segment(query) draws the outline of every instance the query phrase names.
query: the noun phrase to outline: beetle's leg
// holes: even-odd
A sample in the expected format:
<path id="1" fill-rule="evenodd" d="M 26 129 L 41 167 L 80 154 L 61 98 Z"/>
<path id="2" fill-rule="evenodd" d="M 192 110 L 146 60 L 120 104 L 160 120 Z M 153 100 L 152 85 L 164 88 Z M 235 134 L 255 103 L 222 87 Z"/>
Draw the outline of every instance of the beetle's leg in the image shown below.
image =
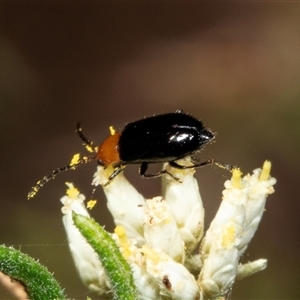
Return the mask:
<path id="1" fill-rule="evenodd" d="M 113 173 L 109 176 L 108 181 L 108 182 L 104 184 L 104 186 L 108 185 L 115 177 L 123 171 L 126 166 L 127 165 L 123 163 L 118 165 L 114 168 L 114 169 Z"/>
<path id="2" fill-rule="evenodd" d="M 239 168 L 237 165 L 226 164 L 218 161 L 215 161 L 214 159 L 210 160 L 212 161 L 212 164 L 220 168 L 222 168 L 226 170 L 231 171 L 234 169 Z"/>
<path id="3" fill-rule="evenodd" d="M 156 173 L 146 174 L 147 169 L 148 167 L 148 163 L 144 162 L 140 165 L 139 173 L 142 178 L 153 178 L 161 176 L 165 173 L 167 172 L 164 170 L 161 171 Z"/>
<path id="4" fill-rule="evenodd" d="M 179 179 L 172 174 L 168 172 L 168 171 L 164 169 L 160 171 L 159 172 L 146 174 L 147 169 L 148 167 L 148 163 L 144 162 L 142 162 L 139 171 L 140 176 L 143 178 L 154 178 L 159 177 L 166 174 L 170 175 L 174 180 L 181 182 L 180 179 Z"/>
<path id="5" fill-rule="evenodd" d="M 233 166 L 229 164 L 221 163 L 223 162 L 216 161 L 213 159 L 211 159 L 204 162 L 195 164 L 190 166 L 183 166 L 178 164 L 174 161 L 169 162 L 170 166 L 174 167 L 175 168 L 181 169 L 198 168 L 203 167 L 209 165 L 214 165 L 220 168 L 227 169 L 225 170 L 231 171 L 235 168 L 237 168 L 237 166 Z"/>

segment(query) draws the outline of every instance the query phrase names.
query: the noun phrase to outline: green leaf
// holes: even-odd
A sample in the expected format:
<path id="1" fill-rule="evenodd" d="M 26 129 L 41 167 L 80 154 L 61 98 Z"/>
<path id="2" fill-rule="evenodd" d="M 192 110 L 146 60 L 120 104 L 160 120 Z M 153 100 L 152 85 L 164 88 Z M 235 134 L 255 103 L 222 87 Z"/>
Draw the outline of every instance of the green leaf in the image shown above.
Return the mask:
<path id="1" fill-rule="evenodd" d="M 17 280 L 23 285 L 26 292 L 30 300 L 40 300 L 44 299 L 51 300 L 58 300 L 67 299 L 65 296 L 63 291 L 57 281 L 53 277 L 52 275 L 46 268 L 29 256 L 11 247 L 6 247 L 0 244 L 0 271 L 8 276 L 12 279 Z"/>
<path id="2" fill-rule="evenodd" d="M 105 229 L 92 219 L 75 213 L 73 211 L 73 220 L 75 225 L 79 230 L 98 255 L 101 262 L 110 280 L 115 299 L 120 300 L 134 300 L 138 299 L 137 293 L 133 278 L 132 272 L 129 264 L 124 258 L 115 242 L 109 233 L 104 230 Z"/>

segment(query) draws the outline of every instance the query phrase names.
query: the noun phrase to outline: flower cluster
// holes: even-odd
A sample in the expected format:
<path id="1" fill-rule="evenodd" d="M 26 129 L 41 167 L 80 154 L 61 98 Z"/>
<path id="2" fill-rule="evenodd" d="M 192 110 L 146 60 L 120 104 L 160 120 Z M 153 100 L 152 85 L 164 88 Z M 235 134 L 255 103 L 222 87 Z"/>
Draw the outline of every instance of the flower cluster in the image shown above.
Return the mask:
<path id="1" fill-rule="evenodd" d="M 274 192 L 273 186 L 277 181 L 270 176 L 270 162 L 265 162 L 263 168 L 254 170 L 253 174 L 242 178 L 239 169 L 233 170 L 232 179 L 226 181 L 220 208 L 208 229 L 204 235 L 204 210 L 197 182 L 194 176 L 195 169 L 178 170 L 165 164 L 168 174 L 163 177 L 164 195 L 146 200 L 128 181 L 122 173 L 107 185 L 112 169 L 99 166 L 93 181 L 93 185 L 102 185 L 107 199 L 107 205 L 117 227 L 112 235 L 122 254 L 129 264 L 131 268 L 139 299 L 149 300 L 160 299 L 182 299 L 186 300 L 227 299 L 231 292 L 232 286 L 236 278 L 243 278 L 264 269 L 268 261 L 261 259 L 242 265 L 239 260 L 253 236 L 262 217 L 267 196 Z M 67 233 L 70 249 L 81 279 L 89 289 L 104 298 L 114 298 L 111 292 L 112 284 L 98 257 L 92 248 L 81 235 L 72 220 L 72 211 L 90 217 L 84 203 L 85 197 L 69 183 L 69 188 L 66 196 L 61 199 L 64 225 Z M 179 163 L 189 165 L 191 161 L 187 158 Z"/>

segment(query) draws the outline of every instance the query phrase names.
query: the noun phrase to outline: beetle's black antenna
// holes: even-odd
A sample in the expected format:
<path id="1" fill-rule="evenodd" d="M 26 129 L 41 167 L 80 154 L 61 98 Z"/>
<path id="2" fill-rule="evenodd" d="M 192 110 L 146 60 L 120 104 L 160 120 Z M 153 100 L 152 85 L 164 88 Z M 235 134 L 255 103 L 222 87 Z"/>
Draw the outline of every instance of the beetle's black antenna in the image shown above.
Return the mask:
<path id="1" fill-rule="evenodd" d="M 83 142 L 83 144 L 87 149 L 88 151 L 93 152 L 97 152 L 97 150 L 95 146 L 92 144 L 94 144 L 93 141 L 90 140 L 83 134 L 81 124 L 78 122 L 76 125 L 76 132 L 80 138 Z"/>
<path id="2" fill-rule="evenodd" d="M 52 171 L 51 174 L 45 176 L 40 180 L 37 183 L 31 190 L 28 194 L 27 198 L 30 199 L 34 197 L 37 193 L 41 187 L 42 187 L 49 181 L 55 178 L 57 174 L 62 172 L 65 171 L 75 169 L 80 165 L 83 164 L 88 163 L 96 159 L 96 156 L 86 156 L 80 159 L 79 159 L 74 163 L 71 162 L 70 164 L 64 167 L 58 168 Z"/>

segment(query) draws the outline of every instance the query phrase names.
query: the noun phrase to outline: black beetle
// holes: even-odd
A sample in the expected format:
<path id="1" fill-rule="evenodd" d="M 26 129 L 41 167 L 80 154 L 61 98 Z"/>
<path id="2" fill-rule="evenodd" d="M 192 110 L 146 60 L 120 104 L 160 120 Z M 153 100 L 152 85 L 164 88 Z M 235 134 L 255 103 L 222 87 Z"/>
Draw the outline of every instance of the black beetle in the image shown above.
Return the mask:
<path id="1" fill-rule="evenodd" d="M 112 131 L 110 136 L 105 139 L 97 148 L 92 145 L 94 144 L 83 135 L 80 125 L 77 123 L 77 133 L 84 143 L 95 151 L 96 155 L 83 158 L 74 164 L 71 164 L 65 167 L 56 169 L 49 175 L 40 180 L 28 195 L 28 198 L 32 198 L 45 183 L 54 178 L 57 173 L 70 169 L 74 169 L 80 164 L 89 162 L 97 159 L 100 165 L 106 166 L 113 165 L 114 171 L 109 177 L 108 183 L 120 173 L 127 164 L 140 164 L 140 176 L 146 178 L 157 177 L 167 173 L 166 169 L 155 173 L 146 174 L 147 168 L 149 163 L 163 163 L 167 162 L 173 167 L 181 169 L 192 168 L 196 168 L 211 164 L 231 170 L 233 166 L 210 160 L 189 166 L 182 166 L 175 162 L 177 160 L 193 154 L 214 138 L 214 134 L 208 129 L 203 126 L 202 122 L 178 109 L 176 112 L 159 115 L 132 122 L 126 125 L 122 132 L 118 132 Z"/>

